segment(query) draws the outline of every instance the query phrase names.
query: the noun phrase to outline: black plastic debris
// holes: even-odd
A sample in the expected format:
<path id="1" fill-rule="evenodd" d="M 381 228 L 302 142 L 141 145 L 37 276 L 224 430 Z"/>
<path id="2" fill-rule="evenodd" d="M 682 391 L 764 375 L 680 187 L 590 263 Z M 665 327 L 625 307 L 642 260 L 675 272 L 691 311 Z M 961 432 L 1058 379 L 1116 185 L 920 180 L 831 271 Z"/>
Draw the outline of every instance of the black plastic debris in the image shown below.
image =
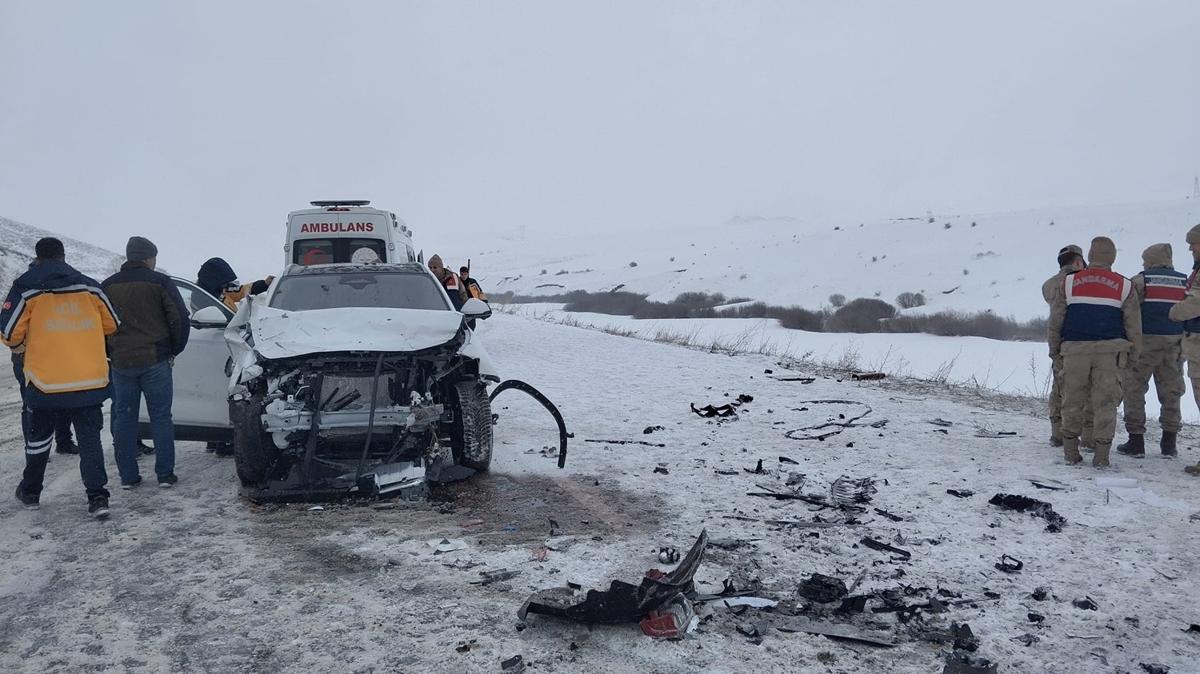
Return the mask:
<path id="1" fill-rule="evenodd" d="M 730 404 L 715 406 L 710 404 L 698 409 L 693 402 L 691 409 L 694 413 L 704 418 L 736 418 L 737 416 L 734 406 Z"/>
<path id="2" fill-rule="evenodd" d="M 874 508 L 874 512 L 894 522 L 898 522 L 905 521 L 903 517 L 889 512 L 885 510 L 878 508 Z"/>
<path id="3" fill-rule="evenodd" d="M 658 431 L 663 431 L 666 429 L 660 425 L 647 426 L 643 431 L 643 435 L 644 434 L 648 435 Z"/>
<path id="4" fill-rule="evenodd" d="M 501 662 L 501 671 L 516 674 L 525 670 L 525 664 L 521 655 L 517 655 Z"/>
<path id="5" fill-rule="evenodd" d="M 1023 561 L 1006 554 L 1003 554 L 1000 561 L 995 564 L 995 568 L 1006 573 L 1015 573 L 1019 572 L 1023 569 L 1024 565 Z"/>
<path id="6" fill-rule="evenodd" d="M 799 595 L 811 601 L 824 604 L 831 603 L 845 597 L 848 593 L 846 585 L 841 579 L 824 575 L 819 573 L 814 573 L 801 583 L 798 590 Z"/>
<path id="7" fill-rule="evenodd" d="M 609 439 L 585 439 L 584 442 L 588 443 L 603 444 L 626 445 L 639 445 L 658 448 L 665 448 L 667 445 L 660 443 L 655 443 L 639 440 Z"/>
<path id="8" fill-rule="evenodd" d="M 845 597 L 837 610 L 840 613 L 863 613 L 866 608 L 866 603 L 869 598 L 867 595 Z"/>
<path id="9" fill-rule="evenodd" d="M 954 636 L 954 648 L 960 650 L 971 652 L 977 651 L 980 641 L 975 635 L 968 623 L 951 623 L 951 630 Z"/>
<path id="10" fill-rule="evenodd" d="M 759 459 L 755 468 L 753 469 L 743 469 L 746 473 L 755 474 L 764 474 L 765 472 L 763 465 L 763 460 Z"/>
<path id="11" fill-rule="evenodd" d="M 1082 610 L 1089 610 L 1094 611 L 1098 610 L 1098 604 L 1088 596 L 1080 599 L 1076 599 L 1072 602 L 1075 607 Z"/>
<path id="12" fill-rule="evenodd" d="M 1021 495 L 998 493 L 989 500 L 990 504 L 999 506 L 1003 508 L 1020 512 L 1028 512 L 1034 516 L 1044 518 L 1048 523 L 1046 531 L 1055 533 L 1060 532 L 1066 523 L 1066 519 L 1054 511 L 1049 503 Z"/>
<path id="13" fill-rule="evenodd" d="M 521 574 L 520 570 L 499 569 L 494 571 L 485 571 L 479 572 L 480 580 L 470 582 L 472 584 L 485 586 L 513 579 Z"/>
<path id="14" fill-rule="evenodd" d="M 928 421 L 928 423 L 936 426 L 943 427 L 951 427 L 955 424 L 953 422 L 943 419 L 939 418 L 935 418 Z"/>
<path id="15" fill-rule="evenodd" d="M 893 647 L 897 644 L 888 635 L 876 632 L 870 632 L 857 629 L 851 626 L 811 620 L 801 617 L 792 617 L 784 623 L 776 625 L 780 631 L 790 633 L 805 633 L 824 636 L 831 638 L 884 647 Z"/>
<path id="16" fill-rule="evenodd" d="M 1170 667 L 1166 665 L 1154 663 L 1139 663 L 1139 666 L 1148 674 L 1169 674 L 1170 670 Z"/>
<path id="17" fill-rule="evenodd" d="M 1186 633 L 1195 633 L 1200 634 L 1200 624 L 1190 624 L 1189 627 L 1183 630 Z"/>
<path id="18" fill-rule="evenodd" d="M 785 456 L 780 456 L 778 459 L 779 463 L 790 464 L 795 465 L 799 465 L 799 462 L 795 460 Z"/>
<path id="19" fill-rule="evenodd" d="M 656 466 L 653 471 L 653 472 L 657 474 L 668 475 L 669 473 L 669 469 L 663 466 Z"/>
<path id="20" fill-rule="evenodd" d="M 1027 647 L 1040 641 L 1040 637 L 1030 633 L 1026 633 L 1012 638 L 1011 640 L 1022 644 Z"/>
<path id="21" fill-rule="evenodd" d="M 942 674 L 996 674 L 998 670 L 998 664 L 987 659 L 959 651 L 955 651 L 948 656 Z"/>
<path id="22" fill-rule="evenodd" d="M 744 404 L 752 402 L 754 400 L 753 396 L 746 394 L 739 394 L 736 400 L 739 404 Z"/>
<path id="23" fill-rule="evenodd" d="M 904 561 L 911 559 L 911 552 L 882 542 L 865 536 L 860 542 L 867 547 L 882 552 L 887 552 L 901 556 Z"/>
<path id="24" fill-rule="evenodd" d="M 589 590 L 581 600 L 572 587 L 554 588 L 533 593 L 519 611 L 518 616 L 522 621 L 531 613 L 554 616 L 587 624 L 613 624 L 637 622 L 653 611 L 662 607 L 679 594 L 687 595 L 695 593 L 693 578 L 703 558 L 708 542 L 708 531 L 703 531 L 677 567 L 668 574 L 652 568 L 642 579 L 639 585 L 614 580 L 607 591 Z"/>
<path id="25" fill-rule="evenodd" d="M 1049 589 L 1043 586 L 1038 586 L 1031 594 L 1032 598 L 1037 601 L 1044 601 L 1049 595 Z"/>
<path id="26" fill-rule="evenodd" d="M 861 373 L 855 373 L 851 375 L 853 380 L 858 381 L 865 381 L 880 380 L 885 378 L 886 374 L 879 372 L 865 372 Z"/>
<path id="27" fill-rule="evenodd" d="M 968 498 L 974 495 L 973 491 L 969 490 L 947 489 L 946 492 L 948 494 L 960 498 Z"/>
<path id="28" fill-rule="evenodd" d="M 679 550 L 673 547 L 661 547 L 658 552 L 658 558 L 660 563 L 667 564 L 674 564 L 678 562 L 681 556 Z"/>
<path id="29" fill-rule="evenodd" d="M 1027 619 L 1030 623 L 1037 624 L 1042 624 L 1045 620 L 1045 616 L 1041 614 L 1033 612 L 1029 612 L 1027 615 Z"/>

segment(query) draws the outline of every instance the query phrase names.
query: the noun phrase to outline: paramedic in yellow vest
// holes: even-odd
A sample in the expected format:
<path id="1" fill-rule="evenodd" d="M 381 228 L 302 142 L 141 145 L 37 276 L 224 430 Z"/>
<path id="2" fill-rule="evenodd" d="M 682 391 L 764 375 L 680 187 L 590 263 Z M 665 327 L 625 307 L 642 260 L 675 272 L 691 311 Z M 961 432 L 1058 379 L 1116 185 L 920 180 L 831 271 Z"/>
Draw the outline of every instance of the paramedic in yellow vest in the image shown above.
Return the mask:
<path id="1" fill-rule="evenodd" d="M 248 284 L 242 284 L 238 282 L 236 274 L 228 262 L 221 258 L 217 257 L 208 260 L 202 265 L 198 273 L 197 284 L 215 298 L 219 299 L 232 311 L 236 312 L 238 302 L 250 295 L 257 295 L 267 291 L 275 277 L 269 276 L 265 279 Z"/>
<path id="2" fill-rule="evenodd" d="M 28 508 L 38 508 L 57 415 L 68 415 L 75 429 L 79 450 L 79 468 L 88 501 L 88 513 L 99 519 L 109 516 L 107 482 L 101 438 L 103 422 L 102 403 L 108 398 L 109 376 L 105 337 L 117 332 L 117 316 L 99 284 L 66 264 L 63 243 L 56 238 L 43 238 L 36 243 L 36 264 L 14 282 L 0 311 L 0 329 L 5 346 L 25 349 L 24 363 L 25 469 L 15 494 L 18 501 Z"/>

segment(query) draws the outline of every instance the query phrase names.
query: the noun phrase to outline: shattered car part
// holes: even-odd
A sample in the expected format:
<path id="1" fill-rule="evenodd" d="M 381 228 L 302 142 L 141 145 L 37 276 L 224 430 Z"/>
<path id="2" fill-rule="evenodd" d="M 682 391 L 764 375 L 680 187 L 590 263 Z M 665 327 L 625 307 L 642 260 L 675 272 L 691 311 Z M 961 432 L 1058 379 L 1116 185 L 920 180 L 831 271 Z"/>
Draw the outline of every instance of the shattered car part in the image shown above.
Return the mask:
<path id="1" fill-rule="evenodd" d="M 680 558 L 680 553 L 678 549 L 671 547 L 661 547 L 658 552 L 658 559 L 660 563 L 667 564 L 674 564 L 678 562 Z"/>
<path id="2" fill-rule="evenodd" d="M 1091 597 L 1086 597 L 1077 599 L 1072 602 L 1076 608 L 1083 610 L 1089 610 L 1094 611 L 1098 610 L 1098 605 Z"/>
<path id="3" fill-rule="evenodd" d="M 856 373 L 852 374 L 852 379 L 856 381 L 865 381 L 880 380 L 886 378 L 886 374 L 879 372 L 867 372 L 863 373 Z"/>
<path id="4" fill-rule="evenodd" d="M 845 584 L 841 579 L 824 575 L 819 573 L 815 573 L 800 584 L 798 592 L 800 596 L 818 603 L 831 603 L 845 597 L 849 592 Z"/>
<path id="5" fill-rule="evenodd" d="M 836 479 L 831 486 L 831 499 L 839 505 L 849 505 L 863 503 L 869 503 L 873 494 L 877 493 L 876 480 L 872 478 L 853 479 L 843 475 Z"/>
<path id="6" fill-rule="evenodd" d="M 998 664 L 985 658 L 971 655 L 960 651 L 955 651 L 948 656 L 942 674 L 996 674 L 998 670 Z"/>
<path id="7" fill-rule="evenodd" d="M 887 634 L 856 629 L 852 626 L 816 621 L 800 617 L 794 617 L 777 626 L 780 631 L 792 633 L 806 633 L 883 647 L 892 647 L 896 645 L 895 641 Z"/>
<path id="8" fill-rule="evenodd" d="M 1011 555 L 1003 554 L 1000 561 L 995 564 L 995 568 L 1006 573 L 1015 573 L 1021 571 L 1025 564 L 1020 560 L 1010 556 Z"/>
<path id="9" fill-rule="evenodd" d="M 570 435 L 567 431 L 564 419 L 555 405 L 543 394 L 531 385 L 522 381 L 510 379 L 500 383 L 489 395 L 489 401 L 494 401 L 499 394 L 508 390 L 519 390 L 533 398 L 550 412 L 558 427 L 560 447 L 558 457 L 558 468 L 564 468 L 566 463 L 568 439 Z"/>
<path id="10" fill-rule="evenodd" d="M 973 632 L 968 623 L 951 623 L 951 630 L 954 635 L 954 648 L 963 651 L 973 652 L 977 650 L 980 642 Z"/>
<path id="11" fill-rule="evenodd" d="M 901 556 L 902 560 L 906 561 L 911 559 L 912 554 L 908 551 L 865 536 L 860 542 L 867 547 L 879 551 L 892 553 Z"/>
<path id="12" fill-rule="evenodd" d="M 968 498 L 974 495 L 973 491 L 969 490 L 947 489 L 946 492 L 948 494 L 960 498 Z"/>
<path id="13" fill-rule="evenodd" d="M 534 593 L 519 610 L 518 617 L 524 621 L 529 613 L 549 615 L 587 624 L 613 624 L 638 622 L 651 611 L 659 608 L 679 594 L 687 595 L 695 591 L 693 578 L 703 558 L 708 542 L 708 532 L 703 530 L 692 547 L 674 571 L 666 573 L 656 570 L 649 571 L 638 586 L 614 580 L 607 591 L 589 590 L 581 602 L 572 588 L 555 588 Z"/>
<path id="14" fill-rule="evenodd" d="M 710 404 L 698 409 L 693 402 L 691 408 L 692 412 L 703 418 L 737 418 L 737 414 L 735 408 L 732 404 L 726 404 L 719 406 L 715 406 Z"/>
<path id="15" fill-rule="evenodd" d="M 886 423 L 886 419 L 869 424 L 857 423 L 871 414 L 873 410 L 870 406 L 856 401 L 831 399 L 833 400 L 813 400 L 799 401 L 803 405 L 821 406 L 828 405 L 840 405 L 857 406 L 865 409 L 861 413 L 848 417 L 844 414 L 839 414 L 837 421 L 831 418 L 826 422 L 790 430 L 784 433 L 785 437 L 794 440 L 814 440 L 823 441 L 828 438 L 839 434 L 850 428 L 858 427 L 866 425 L 880 427 Z M 794 411 L 809 411 L 808 407 L 795 408 Z"/>
<path id="16" fill-rule="evenodd" d="M 1043 518 L 1048 522 L 1047 531 L 1055 533 L 1060 532 L 1066 523 L 1066 519 L 1054 511 L 1049 503 L 1021 495 L 998 493 L 989 500 L 989 504 L 996 505 L 1006 509 L 1015 510 L 1019 512 L 1028 512 L 1034 516 Z"/>
<path id="17" fill-rule="evenodd" d="M 680 639 L 695 629 L 700 622 L 691 603 L 682 593 L 674 596 L 662 607 L 650 611 L 640 623 L 642 633 L 649 637 L 675 640 Z"/>

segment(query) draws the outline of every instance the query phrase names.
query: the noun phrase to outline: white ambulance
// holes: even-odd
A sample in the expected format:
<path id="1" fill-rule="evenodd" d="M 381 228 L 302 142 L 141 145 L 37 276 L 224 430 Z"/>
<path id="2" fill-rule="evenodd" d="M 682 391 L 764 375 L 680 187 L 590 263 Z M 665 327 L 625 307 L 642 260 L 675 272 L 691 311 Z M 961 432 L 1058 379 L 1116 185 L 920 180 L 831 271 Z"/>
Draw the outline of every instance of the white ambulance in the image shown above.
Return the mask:
<path id="1" fill-rule="evenodd" d="M 321 264 L 348 263 L 355 261 L 355 253 L 363 254 L 363 249 L 373 251 L 382 263 L 418 262 L 410 230 L 394 213 L 368 207 L 370 202 L 366 200 L 326 200 L 310 202 L 314 208 L 295 211 L 288 214 L 284 266 L 295 264 L 306 266 Z"/>

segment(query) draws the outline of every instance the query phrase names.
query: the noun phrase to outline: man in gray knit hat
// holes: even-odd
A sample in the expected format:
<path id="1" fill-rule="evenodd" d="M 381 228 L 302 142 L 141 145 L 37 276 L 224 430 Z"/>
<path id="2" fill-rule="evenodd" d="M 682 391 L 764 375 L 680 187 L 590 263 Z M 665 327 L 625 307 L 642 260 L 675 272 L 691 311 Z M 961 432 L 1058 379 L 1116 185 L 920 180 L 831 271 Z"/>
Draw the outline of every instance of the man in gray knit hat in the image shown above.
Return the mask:
<path id="1" fill-rule="evenodd" d="M 1200 405 L 1200 283 L 1197 283 L 1197 274 L 1200 269 L 1200 224 L 1190 229 L 1185 238 L 1194 259 L 1193 271 L 1188 278 L 1185 298 L 1170 309 L 1169 318 L 1174 321 L 1182 322 L 1184 333 L 1182 345 L 1183 356 L 1187 362 L 1187 373 L 1192 385 L 1197 404 Z M 1185 467 L 1186 472 L 1195 476 L 1200 476 L 1200 461 L 1194 466 Z"/>
<path id="2" fill-rule="evenodd" d="M 150 240 L 135 235 L 129 239 L 126 251 L 127 261 L 118 272 L 101 284 L 121 319 L 121 326 L 108 340 L 113 388 L 112 424 L 117 465 L 123 489 L 131 489 L 142 482 L 137 463 L 138 445 L 138 419 L 141 397 L 145 396 L 155 451 L 155 471 L 159 487 L 171 487 L 178 481 L 174 473 L 174 428 L 172 416 L 173 386 L 172 370 L 174 359 L 185 348 L 190 332 L 189 315 L 178 289 L 168 276 L 155 270 L 158 249 Z"/>

